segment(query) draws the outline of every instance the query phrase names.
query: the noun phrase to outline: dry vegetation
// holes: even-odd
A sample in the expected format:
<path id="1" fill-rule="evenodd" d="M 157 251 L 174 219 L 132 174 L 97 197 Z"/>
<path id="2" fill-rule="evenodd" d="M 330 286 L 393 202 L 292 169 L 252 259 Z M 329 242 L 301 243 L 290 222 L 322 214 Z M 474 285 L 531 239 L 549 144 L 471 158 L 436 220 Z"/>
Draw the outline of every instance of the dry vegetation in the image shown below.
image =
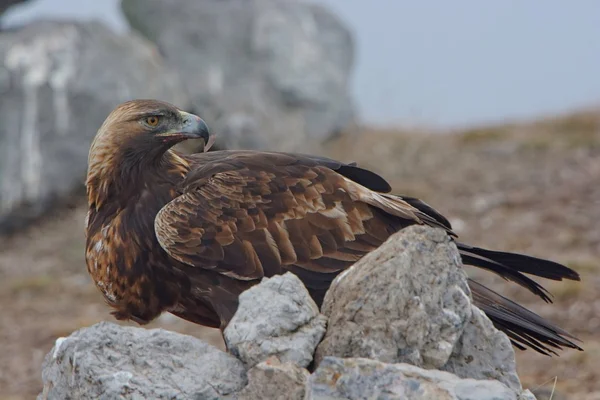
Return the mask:
<path id="1" fill-rule="evenodd" d="M 546 305 L 519 289 L 489 275 L 471 271 L 515 298 L 579 336 L 586 352 L 566 351 L 560 357 L 548 358 L 527 351 L 518 353 L 519 370 L 525 387 L 551 391 L 556 377 L 556 389 L 569 399 L 600 399 L 600 292 L 600 224 L 600 114 L 589 112 L 524 124 L 479 128 L 447 135 L 436 135 L 364 130 L 354 135 L 344 135 L 329 143 L 323 153 L 345 161 L 355 161 L 382 174 L 389 179 L 397 193 L 420 197 L 450 217 L 457 231 L 466 242 L 498 249 L 519 251 L 560 261 L 578 270 L 582 276 L 582 282 L 552 282 L 547 285 L 555 295 L 555 305 Z M 108 311 L 86 273 L 83 260 L 83 228 L 84 210 L 81 206 L 52 216 L 28 231 L 4 240 L 0 245 L 0 301 L 4 306 L 0 318 L 0 399 L 31 399 L 40 389 L 40 367 L 43 357 L 51 348 L 56 338 L 101 320 L 111 320 Z M 221 344 L 218 332 L 189 324 L 174 317 L 165 316 L 150 326 L 159 326 L 209 339 L 212 343 Z"/>

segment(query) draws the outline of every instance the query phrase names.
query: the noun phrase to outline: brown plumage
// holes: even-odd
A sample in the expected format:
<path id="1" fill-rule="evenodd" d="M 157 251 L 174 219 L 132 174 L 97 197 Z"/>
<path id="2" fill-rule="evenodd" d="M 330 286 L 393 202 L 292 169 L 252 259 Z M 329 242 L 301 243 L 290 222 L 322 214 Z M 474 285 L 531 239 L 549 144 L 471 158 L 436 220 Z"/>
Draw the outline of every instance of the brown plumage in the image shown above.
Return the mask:
<path id="1" fill-rule="evenodd" d="M 165 311 L 199 324 L 223 329 L 236 311 L 238 295 L 264 277 L 291 271 L 300 277 L 319 304 L 332 280 L 342 271 L 379 246 L 392 234 L 409 225 L 424 224 L 444 229 L 455 239 L 450 223 L 434 209 L 417 199 L 389 194 L 390 187 L 383 178 L 359 167 L 320 157 L 296 154 L 252 151 L 220 151 L 180 156 L 169 148 L 184 139 L 202 137 L 205 141 L 212 140 L 203 121 L 168 104 L 150 100 L 139 100 L 122 104 L 113 111 L 99 130 L 90 150 L 87 183 L 89 210 L 86 226 L 87 241 L 86 258 L 89 271 L 117 318 L 147 323 Z M 562 347 L 578 348 L 569 334 L 538 316 L 474 281 L 469 281 L 475 302 L 518 348 L 530 347 L 545 354 Z M 555 280 L 580 279 L 577 273 L 560 264 L 527 256 L 475 248 L 456 242 L 464 263 L 490 270 L 527 288 L 545 300 L 550 301 L 547 291 L 523 273 Z"/>

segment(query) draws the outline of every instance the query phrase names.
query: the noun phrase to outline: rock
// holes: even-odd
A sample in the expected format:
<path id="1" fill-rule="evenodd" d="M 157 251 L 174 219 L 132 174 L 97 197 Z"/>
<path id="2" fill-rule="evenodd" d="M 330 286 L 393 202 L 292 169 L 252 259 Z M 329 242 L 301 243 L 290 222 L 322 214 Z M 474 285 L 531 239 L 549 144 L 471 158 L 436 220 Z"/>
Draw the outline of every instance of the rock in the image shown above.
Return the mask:
<path id="1" fill-rule="evenodd" d="M 484 379 L 494 379 L 503 383 L 513 390 L 521 390 L 521 384 L 517 374 L 514 350 L 507 336 L 495 328 L 492 323 L 483 312 L 476 307 L 472 305 L 472 315 L 448 362 L 441 369 L 465 378 Z"/>
<path id="2" fill-rule="evenodd" d="M 122 0 L 122 8 L 131 26 L 157 44 L 161 52 L 185 79 L 196 112 L 200 114 L 219 135 L 218 145 L 227 148 L 245 148 L 313 152 L 321 142 L 349 125 L 354 119 L 354 109 L 348 90 L 349 77 L 353 66 L 354 46 L 350 31 L 341 20 L 321 5 L 311 2 L 279 0 L 180 0 L 176 1 L 154 0 Z"/>
<path id="3" fill-rule="evenodd" d="M 470 293 L 457 249 L 444 231 L 415 225 L 405 229 L 394 235 L 378 249 L 370 253 L 345 272 L 338 276 L 325 296 L 322 311 L 329 319 L 327 332 L 316 353 L 316 363 L 320 362 L 325 356 L 349 357 L 364 357 L 390 363 L 404 362 L 430 369 L 440 368 L 446 364 L 471 316 Z"/>
<path id="4" fill-rule="evenodd" d="M 42 376 L 44 388 L 38 399 L 114 399 L 118 398 L 139 399 L 217 399 L 242 389 L 247 384 L 245 368 L 239 360 L 195 338 L 159 329 L 146 330 L 141 328 L 126 327 L 104 322 L 77 331 L 68 337 L 58 339 L 53 349 L 45 358 Z"/>
<path id="5" fill-rule="evenodd" d="M 496 379 L 515 391 L 521 391 L 521 386 L 516 370 L 514 351 L 507 336 L 496 329 L 484 313 L 472 304 L 466 276 L 462 268 L 457 249 L 443 230 L 419 226 L 413 226 L 400 231 L 379 248 L 366 256 L 334 281 L 324 300 L 322 312 L 329 320 L 325 338 L 318 347 L 315 357 L 317 364 L 326 356 L 347 357 L 363 357 L 390 363 L 404 362 L 424 368 L 446 370 L 462 378 Z"/>
<path id="6" fill-rule="evenodd" d="M 446 372 L 422 369 L 408 364 L 387 364 L 377 361 L 358 358 L 351 358 L 343 359 L 332 357 L 325 357 L 310 379 L 306 396 L 306 400 L 361 399 L 378 399 L 382 400 L 403 399 L 417 400 L 421 399 L 452 400 L 518 400 L 518 394 L 496 380 L 485 380 L 463 379 Z"/>
<path id="7" fill-rule="evenodd" d="M 272 357 L 258 364 L 248 371 L 248 384 L 242 391 L 238 393 L 236 399 L 241 400 L 272 399 L 270 400 L 303 400 L 305 395 L 306 385 L 310 375 L 307 370 L 291 363 L 286 363 L 282 364 L 276 357 Z"/>
<path id="8" fill-rule="evenodd" d="M 319 313 L 319 309 L 298 277 L 290 273 L 263 279 L 261 283 L 240 294 L 238 309 L 224 332 L 224 337 L 228 350 L 250 368 L 274 355 L 282 362 L 290 362 L 305 368 L 312 362 L 314 350 L 325 333 L 326 319 Z"/>
<path id="9" fill-rule="evenodd" d="M 325 297 L 323 311 L 330 319 L 328 324 L 298 277 L 290 273 L 266 279 L 239 295 L 239 308 L 223 333 L 231 356 L 197 339 L 161 330 L 147 330 L 102 323 L 57 340 L 55 348 L 46 356 L 43 372 L 44 390 L 38 399 L 70 398 L 109 398 L 207 399 L 220 398 L 232 400 L 268 399 L 319 400 L 376 398 L 381 399 L 493 399 L 536 400 L 531 392 L 522 390 L 515 368 L 514 353 L 507 337 L 496 329 L 482 311 L 472 305 L 466 278 L 459 263 L 457 249 L 442 230 L 415 225 L 400 232 L 337 278 Z M 304 367 L 317 368 L 311 376 Z"/>
<path id="10" fill-rule="evenodd" d="M 97 130 L 111 110 L 122 101 L 134 98 L 158 98 L 188 109 L 189 101 L 176 74 L 166 66 L 154 45 L 135 34 L 117 35 L 99 23 L 37 22 L 29 26 L 0 34 L 0 164 L 0 232 L 13 230 L 48 210 L 58 200 L 65 199 L 78 189 L 83 190 L 89 146 Z"/>

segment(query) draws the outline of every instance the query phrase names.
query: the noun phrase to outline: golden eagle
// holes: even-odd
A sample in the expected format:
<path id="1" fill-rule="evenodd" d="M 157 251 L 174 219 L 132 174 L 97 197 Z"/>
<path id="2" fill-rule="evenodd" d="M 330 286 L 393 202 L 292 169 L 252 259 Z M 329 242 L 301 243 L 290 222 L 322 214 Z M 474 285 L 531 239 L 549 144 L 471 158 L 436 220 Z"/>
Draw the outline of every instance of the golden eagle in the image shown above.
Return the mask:
<path id="1" fill-rule="evenodd" d="M 446 218 L 419 199 L 389 194 L 391 188 L 383 178 L 358 166 L 310 155 L 261 151 L 218 151 L 187 155 L 178 154 L 170 148 L 185 139 L 203 138 L 206 150 L 214 141 L 204 121 L 169 104 L 153 100 L 135 100 L 119 105 L 101 126 L 91 146 L 86 184 L 89 209 L 86 221 L 86 260 L 88 270 L 118 319 L 147 323 L 166 311 L 197 324 L 224 329 L 237 309 L 239 294 L 266 277 L 290 271 L 301 279 L 319 306 L 327 289 L 338 274 L 379 246 L 394 233 L 412 224 L 423 224 L 444 229 L 455 240 L 456 236 Z M 471 280 L 470 285 L 475 303 L 520 348 L 530 347 L 545 354 L 562 347 L 579 348 L 568 333 L 508 299 Z M 568 279 L 579 280 L 577 272 L 557 263 L 524 255 L 486 250 L 456 242 L 464 263 L 491 271 L 528 289 L 546 301 L 551 301 L 545 289 L 525 274 L 556 280 Z"/>

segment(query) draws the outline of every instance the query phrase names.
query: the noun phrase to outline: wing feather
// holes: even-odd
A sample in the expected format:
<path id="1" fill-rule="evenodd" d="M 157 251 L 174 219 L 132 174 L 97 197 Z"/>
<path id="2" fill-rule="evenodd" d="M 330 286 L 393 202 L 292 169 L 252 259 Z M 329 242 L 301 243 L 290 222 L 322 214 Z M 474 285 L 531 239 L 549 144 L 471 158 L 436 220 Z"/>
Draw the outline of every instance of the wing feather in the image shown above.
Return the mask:
<path id="1" fill-rule="evenodd" d="M 374 207 L 381 208 L 393 215 L 406 220 L 406 224 L 421 223 L 427 216 L 397 196 L 377 193 L 310 159 L 294 158 L 288 154 L 258 153 L 252 154 L 245 152 L 208 165 L 200 165 L 190 173 L 181 194 L 161 209 L 155 220 L 155 230 L 159 243 L 170 256 L 190 266 L 213 270 L 238 279 L 251 280 L 273 275 L 293 267 L 316 273 L 333 273 L 347 267 L 378 246 L 390 236 L 396 229 L 385 221 L 391 217 L 374 211 Z"/>

